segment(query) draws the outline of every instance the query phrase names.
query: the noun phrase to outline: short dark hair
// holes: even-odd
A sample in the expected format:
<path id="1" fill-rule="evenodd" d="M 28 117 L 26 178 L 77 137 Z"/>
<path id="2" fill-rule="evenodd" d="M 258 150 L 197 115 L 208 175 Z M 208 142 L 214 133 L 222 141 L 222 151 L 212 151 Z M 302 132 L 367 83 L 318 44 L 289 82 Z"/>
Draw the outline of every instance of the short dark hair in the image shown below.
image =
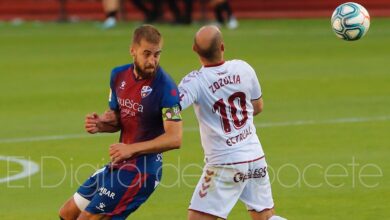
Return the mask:
<path id="1" fill-rule="evenodd" d="M 133 34 L 133 38 L 132 42 L 133 44 L 137 44 L 139 45 L 143 39 L 150 43 L 156 44 L 160 43 L 162 37 L 159 31 L 154 26 L 145 24 L 146 25 L 142 25 L 135 29 L 134 33 Z"/>
<path id="2" fill-rule="evenodd" d="M 221 42 L 221 38 L 220 34 L 217 33 L 212 39 L 209 46 L 207 48 L 203 48 L 199 46 L 196 40 L 196 37 L 194 40 L 194 45 L 197 53 L 202 57 L 209 61 L 213 61 L 221 59 L 220 58 L 220 53 L 219 49 Z"/>

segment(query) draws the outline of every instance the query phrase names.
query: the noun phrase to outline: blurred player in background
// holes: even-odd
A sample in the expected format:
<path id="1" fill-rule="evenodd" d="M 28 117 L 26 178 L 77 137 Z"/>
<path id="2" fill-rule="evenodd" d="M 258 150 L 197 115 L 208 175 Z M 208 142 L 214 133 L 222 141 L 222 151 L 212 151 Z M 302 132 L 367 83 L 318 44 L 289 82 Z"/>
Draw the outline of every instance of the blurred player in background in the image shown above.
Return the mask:
<path id="1" fill-rule="evenodd" d="M 179 148 L 181 144 L 182 126 L 179 103 L 178 91 L 176 85 L 167 73 L 159 66 L 162 44 L 162 38 L 158 30 L 150 25 L 143 25 L 135 30 L 130 50 L 134 63 L 114 68 L 111 74 L 109 105 L 110 109 L 101 115 L 93 113 L 86 116 L 85 125 L 86 131 L 92 134 L 102 132 L 113 132 L 120 131 L 120 138 L 119 143 L 111 145 L 109 151 L 112 162 L 93 174 L 64 205 L 60 211 L 60 219 L 124 219 L 133 212 L 143 203 L 147 200 L 159 183 L 162 173 L 162 152 Z"/>
<path id="2" fill-rule="evenodd" d="M 168 4 L 170 10 L 172 14 L 174 19 L 172 23 L 175 24 L 191 24 L 192 20 L 192 16 L 193 0 L 184 0 L 182 1 L 183 5 L 183 9 L 181 11 L 181 9 L 178 4 L 179 4 L 179 1 L 175 0 L 166 0 Z"/>
<path id="3" fill-rule="evenodd" d="M 221 26 L 225 24 L 230 29 L 236 29 L 238 26 L 238 22 L 236 18 L 234 17 L 233 12 L 228 0 L 211 0 L 210 3 L 213 8 L 214 8 L 214 13 L 219 26 L 220 25 Z M 226 14 L 226 20 L 225 17 L 225 12 Z"/>
<path id="4" fill-rule="evenodd" d="M 173 18 L 172 23 L 175 24 L 190 24 L 192 21 L 191 13 L 192 15 L 192 6 L 193 0 L 183 0 L 183 13 L 178 5 L 178 0 L 152 0 L 148 1 L 138 0 L 132 0 L 133 5 L 144 14 L 144 23 L 162 22 L 164 18 L 164 13 L 163 9 L 164 7 L 164 3 L 167 3 Z M 117 15 L 120 9 L 120 0 L 102 0 L 103 8 L 106 14 L 106 18 L 102 25 L 103 29 L 109 29 L 115 27 L 117 22 Z"/>
<path id="5" fill-rule="evenodd" d="M 118 12 L 120 9 L 120 0 L 104 0 L 102 1 L 103 5 L 103 8 L 105 12 L 106 16 L 106 18 L 102 26 L 105 29 L 107 29 L 115 27 L 117 22 L 117 16 Z M 158 0 L 153 0 L 153 10 L 148 9 L 146 5 L 143 0 L 131 0 L 135 7 L 143 13 L 145 18 L 144 17 L 145 22 L 151 22 L 157 19 L 156 11 L 158 10 L 159 4 L 156 4 L 160 1 Z"/>
<path id="6" fill-rule="evenodd" d="M 214 220 L 218 218 L 226 219 L 229 213 L 239 199 L 245 203 L 252 219 L 257 220 L 281 220 L 282 218 L 274 215 L 274 205 L 265 157 L 253 121 L 253 117 L 261 112 L 263 107 L 262 91 L 255 72 L 249 64 L 241 60 L 224 61 L 224 45 L 221 32 L 216 26 L 204 26 L 197 32 L 194 41 L 193 50 L 198 54 L 202 67 L 199 71 L 194 71 L 184 77 L 179 86 L 181 105 L 183 110 L 193 104 L 200 127 L 201 140 L 205 155 L 205 165 L 203 173 L 193 195 L 189 208 L 188 220 Z"/>
<path id="7" fill-rule="evenodd" d="M 116 24 L 117 14 L 119 10 L 120 5 L 119 0 L 102 0 L 104 10 L 106 15 L 106 19 L 103 24 L 103 28 L 107 29 L 110 28 L 114 27 Z"/>

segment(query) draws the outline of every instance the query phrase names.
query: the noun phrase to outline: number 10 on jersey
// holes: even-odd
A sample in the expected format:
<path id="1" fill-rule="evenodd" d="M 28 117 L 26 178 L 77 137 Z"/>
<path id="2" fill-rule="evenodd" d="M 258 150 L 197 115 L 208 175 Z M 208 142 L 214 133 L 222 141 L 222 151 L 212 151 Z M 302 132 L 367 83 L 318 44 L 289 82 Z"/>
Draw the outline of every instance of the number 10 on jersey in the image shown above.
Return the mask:
<path id="1" fill-rule="evenodd" d="M 235 129 L 240 129 L 245 125 L 248 118 L 248 115 L 246 107 L 246 97 L 245 93 L 241 92 L 237 92 L 229 96 L 226 104 L 225 100 L 221 99 L 214 103 L 213 108 L 213 113 L 220 115 L 221 124 L 222 128 L 225 133 L 230 133 L 232 130 L 231 125 L 232 123 Z M 238 116 L 240 114 L 242 116 L 240 120 Z M 237 102 L 238 106 L 235 106 Z M 230 114 L 228 116 L 228 110 Z"/>

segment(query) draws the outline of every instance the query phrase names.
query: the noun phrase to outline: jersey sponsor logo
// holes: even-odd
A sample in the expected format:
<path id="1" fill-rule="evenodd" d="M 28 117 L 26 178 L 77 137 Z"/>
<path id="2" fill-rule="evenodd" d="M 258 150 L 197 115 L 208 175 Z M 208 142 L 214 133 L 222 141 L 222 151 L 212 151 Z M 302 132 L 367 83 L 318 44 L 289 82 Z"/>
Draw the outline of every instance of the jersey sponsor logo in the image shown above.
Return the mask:
<path id="1" fill-rule="evenodd" d="M 246 173 L 238 172 L 234 175 L 233 180 L 233 181 L 237 183 L 240 182 L 244 182 L 249 179 L 254 178 L 263 178 L 266 176 L 267 172 L 267 168 L 265 165 L 264 167 L 255 169 L 254 170 L 250 169 Z"/>
<path id="2" fill-rule="evenodd" d="M 229 146 L 232 146 L 241 142 L 245 140 L 251 135 L 252 135 L 252 131 L 250 125 L 249 127 L 245 129 L 237 135 L 232 137 L 230 137 L 226 140 L 226 144 Z"/>
<path id="3" fill-rule="evenodd" d="M 106 196 L 112 199 L 115 199 L 115 194 L 116 193 L 112 192 L 106 188 L 105 187 L 101 187 L 97 190 L 99 191 L 99 195 L 102 196 Z"/>
<path id="4" fill-rule="evenodd" d="M 130 110 L 143 113 L 143 105 L 140 104 L 129 99 L 123 99 L 119 97 L 118 96 L 117 100 L 119 104 L 121 107 L 125 107 L 129 109 Z"/>
<path id="5" fill-rule="evenodd" d="M 118 88 L 123 90 L 125 87 L 126 86 L 126 82 L 124 81 L 122 81 L 120 87 Z"/>
<path id="6" fill-rule="evenodd" d="M 149 86 L 143 86 L 141 90 L 141 97 L 144 98 L 148 96 L 152 91 L 153 89 Z"/>
<path id="7" fill-rule="evenodd" d="M 228 75 L 230 76 L 226 76 L 223 78 L 219 79 L 211 84 L 209 87 L 210 90 L 213 94 L 218 90 L 223 87 L 227 85 L 234 84 L 239 84 L 241 83 L 240 76 L 238 75 Z"/>

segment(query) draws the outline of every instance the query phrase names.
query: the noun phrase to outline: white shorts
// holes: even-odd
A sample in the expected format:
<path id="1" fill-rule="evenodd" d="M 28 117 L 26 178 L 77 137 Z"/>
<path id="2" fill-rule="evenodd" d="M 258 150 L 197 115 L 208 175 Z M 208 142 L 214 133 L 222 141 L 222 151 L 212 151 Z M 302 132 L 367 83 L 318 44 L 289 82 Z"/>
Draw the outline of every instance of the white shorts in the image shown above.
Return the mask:
<path id="1" fill-rule="evenodd" d="M 237 164 L 225 165 L 207 165 L 205 166 L 200 180 L 197 185 L 193 195 L 189 209 L 213 215 L 221 218 L 226 219 L 228 215 L 238 200 L 239 199 L 245 203 L 248 210 L 260 212 L 264 210 L 273 208 L 274 206 L 269 178 L 267 170 L 267 164 L 264 157 L 262 157 L 250 162 L 245 162 Z"/>

